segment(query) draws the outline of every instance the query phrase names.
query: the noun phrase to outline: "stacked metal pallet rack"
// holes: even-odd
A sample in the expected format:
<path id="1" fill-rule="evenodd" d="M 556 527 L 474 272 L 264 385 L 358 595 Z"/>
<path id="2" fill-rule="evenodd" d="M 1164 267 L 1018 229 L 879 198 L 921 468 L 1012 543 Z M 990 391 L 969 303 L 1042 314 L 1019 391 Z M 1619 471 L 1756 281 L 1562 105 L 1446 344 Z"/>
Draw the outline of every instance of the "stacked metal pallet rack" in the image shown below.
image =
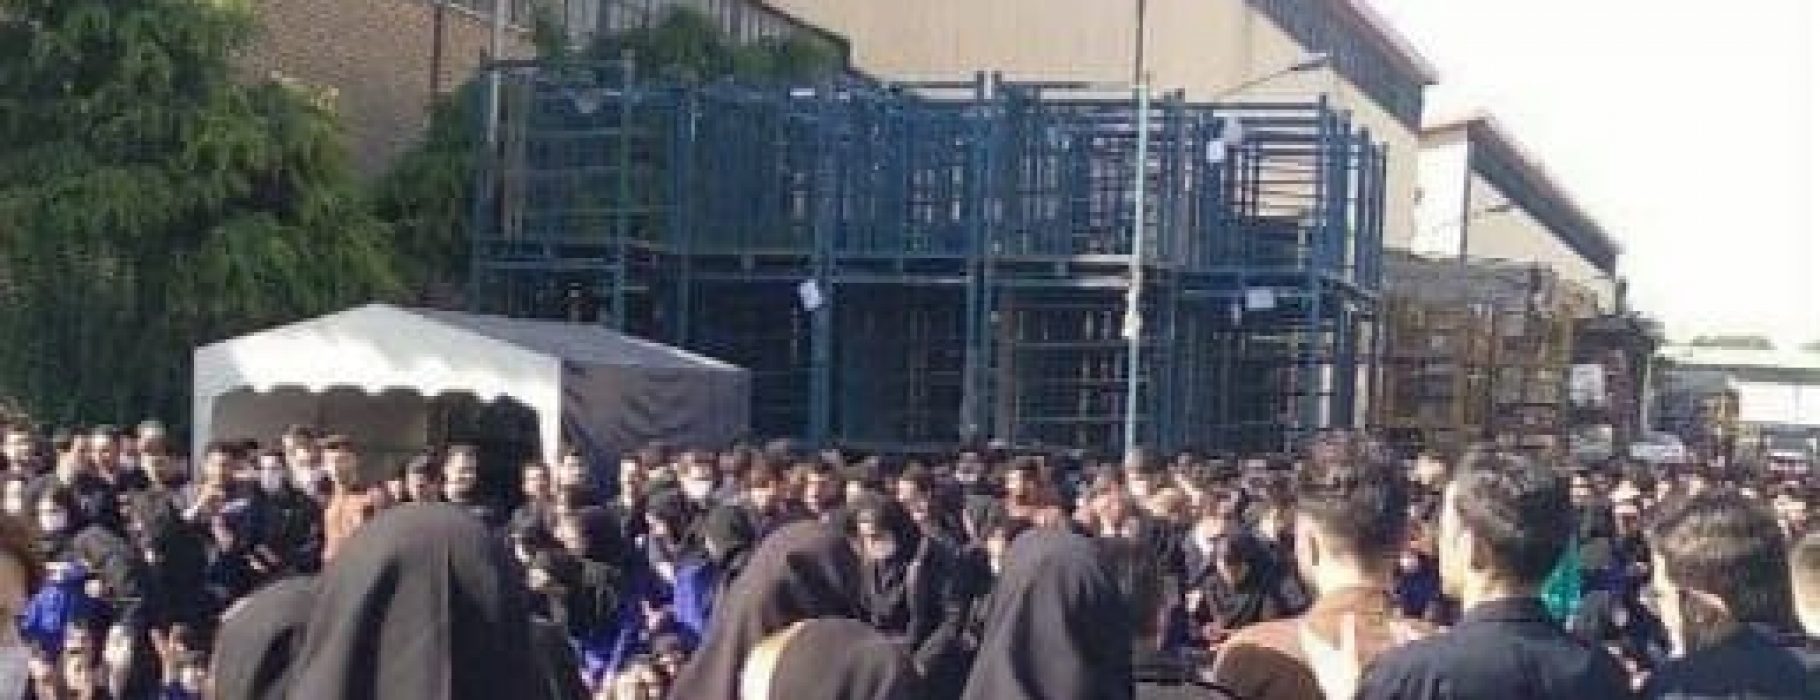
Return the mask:
<path id="1" fill-rule="evenodd" d="M 508 116 L 482 171 L 476 223 L 474 295 L 485 311 L 550 315 L 548 300 L 580 296 L 601 308 L 598 321 L 745 365 L 755 371 L 755 431 L 862 445 L 932 446 L 985 437 L 1095 449 L 1118 447 L 1128 380 L 1122 306 L 1133 275 L 1130 185 L 1141 171 L 1154 195 L 1146 211 L 1139 419 L 1143 443 L 1163 447 L 1275 449 L 1316 428 L 1355 424 L 1369 384 L 1380 268 L 1384 151 L 1326 103 L 1267 105 L 1195 105 L 1178 94 L 1163 99 L 1151 124 L 1149 159 L 1137 162 L 1138 121 L 1132 99 L 1060 84 L 1008 83 L 991 76 L 944 84 L 779 86 L 642 84 L 610 67 L 546 67 L 506 64 Z"/>

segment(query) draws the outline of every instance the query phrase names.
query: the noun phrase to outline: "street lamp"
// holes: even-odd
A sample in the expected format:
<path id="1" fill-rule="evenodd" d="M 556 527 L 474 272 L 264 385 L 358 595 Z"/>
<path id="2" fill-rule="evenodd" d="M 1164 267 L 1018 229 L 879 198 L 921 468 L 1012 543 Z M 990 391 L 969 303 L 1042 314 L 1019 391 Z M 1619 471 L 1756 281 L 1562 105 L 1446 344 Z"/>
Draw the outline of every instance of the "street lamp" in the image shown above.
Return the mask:
<path id="1" fill-rule="evenodd" d="M 1313 53 L 1305 56 L 1290 65 L 1245 81 L 1232 87 L 1215 93 L 1211 99 L 1217 101 L 1246 91 L 1284 76 L 1314 71 L 1329 67 L 1332 62 L 1330 53 Z"/>

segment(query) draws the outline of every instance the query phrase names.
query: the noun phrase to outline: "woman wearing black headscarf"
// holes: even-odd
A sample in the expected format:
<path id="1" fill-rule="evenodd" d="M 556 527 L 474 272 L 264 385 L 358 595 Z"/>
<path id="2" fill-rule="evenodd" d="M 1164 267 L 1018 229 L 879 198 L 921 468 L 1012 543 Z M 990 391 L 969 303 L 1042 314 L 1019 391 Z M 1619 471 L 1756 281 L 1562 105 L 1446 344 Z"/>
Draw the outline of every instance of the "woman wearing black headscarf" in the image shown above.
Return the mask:
<path id="1" fill-rule="evenodd" d="M 965 700 L 1123 700 L 1133 697 L 1132 653 L 1133 641 L 1131 608 L 1092 540 L 1060 529 L 1039 529 L 1020 535 L 1006 554 L 1003 571 L 991 599 L 986 629 L 963 696 Z"/>
<path id="2" fill-rule="evenodd" d="M 860 612 L 858 585 L 860 565 L 856 554 L 840 531 L 817 522 L 800 522 L 785 526 L 765 539 L 752 556 L 743 573 L 733 583 L 703 644 L 676 680 L 671 697 L 693 700 L 737 700 L 741 669 L 747 656 L 762 640 L 796 622 L 817 617 L 857 618 Z"/>
<path id="3" fill-rule="evenodd" d="M 454 506 L 423 504 L 393 508 L 363 527 L 345 543 L 320 578 L 290 696 L 300 698 L 462 700 L 552 697 L 577 670 L 552 656 L 562 649 L 545 649 L 547 635 L 534 635 L 524 575 L 486 525 Z"/>
<path id="4" fill-rule="evenodd" d="M 314 578 L 297 577 L 278 581 L 254 593 L 229 610 L 218 634 L 212 672 L 216 697 L 235 700 L 284 700 L 293 674 L 293 662 L 301 642 L 314 597 Z"/>
<path id="5" fill-rule="evenodd" d="M 941 540 L 923 531 L 899 503 L 870 495 L 854 501 L 850 507 L 855 539 L 861 552 L 863 574 L 861 589 L 865 618 L 876 630 L 906 641 L 920 673 L 928 680 L 930 689 L 942 697 L 955 695 L 965 680 L 965 658 L 960 649 L 960 634 L 969 615 L 973 594 L 966 586 L 955 580 L 959 556 Z"/>
<path id="6" fill-rule="evenodd" d="M 763 641 L 746 660 L 741 679 L 741 700 L 908 700 L 930 697 L 920 684 L 909 658 L 901 645 L 857 620 L 837 618 L 821 618 L 797 623 Z"/>
<path id="7" fill-rule="evenodd" d="M 698 637 L 705 636 L 709 619 L 730 585 L 745 567 L 759 538 L 757 527 L 744 508 L 723 504 L 712 509 L 700 521 L 694 539 L 696 551 L 688 555 L 678 567 L 673 599 L 677 619 Z"/>

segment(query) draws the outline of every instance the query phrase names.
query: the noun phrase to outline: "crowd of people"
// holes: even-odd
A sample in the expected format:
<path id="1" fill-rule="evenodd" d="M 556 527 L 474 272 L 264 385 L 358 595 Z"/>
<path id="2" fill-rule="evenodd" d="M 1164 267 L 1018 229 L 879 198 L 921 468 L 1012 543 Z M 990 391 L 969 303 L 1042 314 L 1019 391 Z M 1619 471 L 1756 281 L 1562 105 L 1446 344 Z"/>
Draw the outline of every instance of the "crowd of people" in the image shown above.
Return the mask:
<path id="1" fill-rule="evenodd" d="M 294 426 L 270 443 L 210 443 L 192 469 L 157 422 L 126 432 L 105 426 L 47 436 L 15 424 L 0 439 L 0 605 L 19 619 L 0 647 L 0 698 L 474 698 L 696 700 L 963 698 L 967 700 L 1581 698 L 1820 698 L 1820 541 L 1807 522 L 1820 483 L 1810 476 L 1612 463 L 1573 465 L 1491 449 L 1400 459 L 1362 433 L 1324 433 L 1293 455 L 1243 459 L 1135 454 L 1107 461 L 985 444 L 920 458 L 808 449 L 786 442 L 708 450 L 652 446 L 605 465 L 572 451 L 553 464 L 486 465 L 474 445 L 452 444 L 383 465 L 349 439 Z"/>

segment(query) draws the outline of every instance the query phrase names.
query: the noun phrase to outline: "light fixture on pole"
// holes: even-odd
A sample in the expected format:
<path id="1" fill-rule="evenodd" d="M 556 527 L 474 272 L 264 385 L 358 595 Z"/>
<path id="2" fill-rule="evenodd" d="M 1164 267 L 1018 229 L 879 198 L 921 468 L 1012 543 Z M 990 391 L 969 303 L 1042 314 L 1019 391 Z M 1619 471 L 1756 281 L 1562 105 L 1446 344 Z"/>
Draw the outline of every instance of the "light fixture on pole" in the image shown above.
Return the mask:
<path id="1" fill-rule="evenodd" d="M 1330 54 L 1324 53 L 1313 53 L 1300 58 L 1294 63 L 1279 69 L 1245 81 L 1237 85 L 1215 93 L 1211 99 L 1215 101 L 1233 96 L 1285 76 L 1309 72 L 1329 67 L 1332 62 Z"/>

